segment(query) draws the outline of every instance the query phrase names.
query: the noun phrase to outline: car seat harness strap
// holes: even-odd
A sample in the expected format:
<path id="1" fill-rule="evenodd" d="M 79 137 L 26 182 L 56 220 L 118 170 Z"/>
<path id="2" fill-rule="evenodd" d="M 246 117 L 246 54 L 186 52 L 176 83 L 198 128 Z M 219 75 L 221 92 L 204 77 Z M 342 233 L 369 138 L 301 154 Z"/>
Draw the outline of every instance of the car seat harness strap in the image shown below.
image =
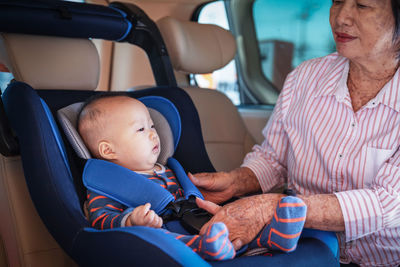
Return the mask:
<path id="1" fill-rule="evenodd" d="M 165 223 L 174 220 L 179 220 L 187 231 L 191 233 L 198 233 L 202 225 L 210 219 L 212 215 L 197 206 L 195 199 L 197 197 L 203 199 L 202 195 L 189 179 L 179 162 L 172 158 L 168 158 L 167 165 L 172 169 L 176 176 L 184 191 L 184 200 L 175 201 L 174 197 L 169 191 L 148 179 L 142 175 L 114 163 L 97 159 L 91 159 L 87 160 L 83 173 L 83 183 L 86 188 L 94 192 L 108 197 L 129 207 L 135 207 L 149 203 L 154 211 L 163 218 Z"/>

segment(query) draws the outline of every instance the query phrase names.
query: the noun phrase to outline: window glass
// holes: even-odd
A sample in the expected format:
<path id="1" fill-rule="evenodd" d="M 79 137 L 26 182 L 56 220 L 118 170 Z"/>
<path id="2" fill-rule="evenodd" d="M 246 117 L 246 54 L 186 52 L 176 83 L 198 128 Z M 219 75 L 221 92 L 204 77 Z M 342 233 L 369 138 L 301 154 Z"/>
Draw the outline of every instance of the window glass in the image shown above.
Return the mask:
<path id="1" fill-rule="evenodd" d="M 240 105 L 240 100 L 237 79 L 236 69 L 234 60 L 233 60 L 224 67 L 209 74 L 201 74 L 194 75 L 195 82 L 198 86 L 206 88 L 211 88 L 216 89 L 226 94 L 232 101 L 236 105 Z M 199 23 L 214 24 L 219 26 L 225 29 L 229 30 L 229 26 L 226 13 L 225 7 L 223 1 L 217 1 L 206 5 L 203 7 L 199 15 L 198 21 Z"/>
<path id="2" fill-rule="evenodd" d="M 329 9 L 332 2 L 328 0 L 255 0 L 253 7 L 253 13 L 255 26 L 261 57 L 261 62 L 264 75 L 280 89 L 281 89 L 285 78 L 288 73 L 302 62 L 309 59 L 326 55 L 335 51 L 335 46 L 329 24 Z"/>
<path id="3" fill-rule="evenodd" d="M 0 62 L 0 88 L 1 92 L 5 92 L 4 91 L 8 85 L 11 80 L 13 79 L 13 75 L 12 74 L 8 72 L 4 72 L 5 70 L 6 69 L 2 69 L 2 66 Z"/>

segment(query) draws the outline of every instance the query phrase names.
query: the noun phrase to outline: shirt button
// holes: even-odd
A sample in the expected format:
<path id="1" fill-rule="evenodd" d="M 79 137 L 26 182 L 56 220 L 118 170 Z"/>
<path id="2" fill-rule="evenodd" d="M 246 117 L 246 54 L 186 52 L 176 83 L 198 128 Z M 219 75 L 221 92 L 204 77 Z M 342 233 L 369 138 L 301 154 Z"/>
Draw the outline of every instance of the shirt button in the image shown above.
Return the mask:
<path id="1" fill-rule="evenodd" d="M 343 154 L 339 154 L 339 158 L 342 158 L 343 156 Z"/>
<path id="2" fill-rule="evenodd" d="M 351 126 L 354 127 L 355 127 L 355 123 L 352 123 Z"/>

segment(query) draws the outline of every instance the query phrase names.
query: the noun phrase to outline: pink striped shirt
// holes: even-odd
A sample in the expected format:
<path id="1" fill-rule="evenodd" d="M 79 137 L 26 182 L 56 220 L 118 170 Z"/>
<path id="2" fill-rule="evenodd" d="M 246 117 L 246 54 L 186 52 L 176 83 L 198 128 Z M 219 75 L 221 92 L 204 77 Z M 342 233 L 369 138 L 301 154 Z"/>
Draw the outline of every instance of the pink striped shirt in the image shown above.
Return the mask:
<path id="1" fill-rule="evenodd" d="M 400 154 L 398 150 L 400 143 L 400 74 L 398 70 L 392 79 L 381 90 L 378 95 L 354 114 L 346 82 L 349 66 L 348 60 L 335 53 L 324 57 L 311 60 L 303 63 L 288 75 L 272 116 L 264 130 L 265 141 L 260 145 L 254 146 L 253 151 L 247 155 L 242 166 L 250 167 L 256 175 L 264 193 L 286 181 L 289 187 L 304 195 L 334 193 L 339 200 L 345 221 L 345 232 L 339 234 L 341 261 L 345 263 L 352 262 L 365 266 L 398 266 L 400 262 Z"/>

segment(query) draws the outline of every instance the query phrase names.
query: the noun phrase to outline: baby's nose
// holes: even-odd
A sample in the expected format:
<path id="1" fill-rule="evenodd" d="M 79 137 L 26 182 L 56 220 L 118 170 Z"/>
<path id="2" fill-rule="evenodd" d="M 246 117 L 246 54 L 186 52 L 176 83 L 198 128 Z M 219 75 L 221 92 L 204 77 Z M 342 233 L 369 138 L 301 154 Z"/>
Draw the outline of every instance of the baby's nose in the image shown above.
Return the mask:
<path id="1" fill-rule="evenodd" d="M 149 135 L 151 139 L 153 139 L 157 137 L 158 135 L 155 129 L 151 129 L 150 132 L 150 134 Z"/>

